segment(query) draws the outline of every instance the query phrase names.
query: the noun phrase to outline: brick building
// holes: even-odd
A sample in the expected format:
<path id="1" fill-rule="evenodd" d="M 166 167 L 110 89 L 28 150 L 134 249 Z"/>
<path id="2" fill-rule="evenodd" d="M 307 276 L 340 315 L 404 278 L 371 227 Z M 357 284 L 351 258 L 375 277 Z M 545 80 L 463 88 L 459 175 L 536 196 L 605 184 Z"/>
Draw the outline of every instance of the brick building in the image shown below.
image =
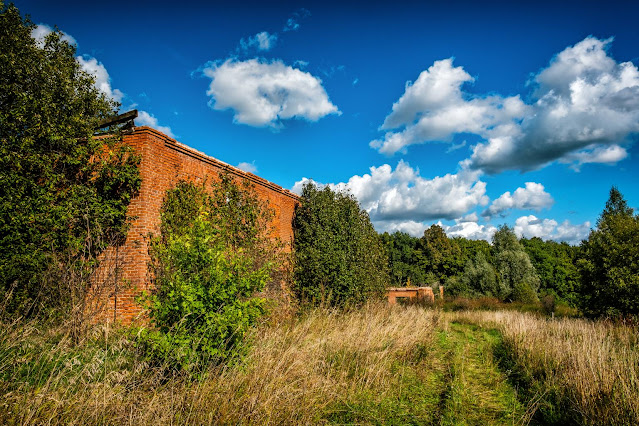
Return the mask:
<path id="1" fill-rule="evenodd" d="M 258 196 L 268 200 L 275 213 L 273 226 L 278 237 L 286 242 L 291 242 L 293 237 L 292 222 L 295 207 L 299 201 L 298 196 L 279 186 L 255 175 L 236 168 L 184 145 L 156 130 L 149 127 L 136 127 L 124 136 L 124 142 L 133 147 L 137 154 L 141 155 L 140 173 L 142 180 L 140 192 L 131 202 L 128 213 L 135 218 L 129 231 L 125 245 L 117 249 L 122 267 L 120 277 L 116 282 L 123 282 L 127 285 L 115 285 L 108 303 L 106 315 L 109 320 L 131 323 L 142 311 L 136 300 L 141 291 L 149 288 L 150 283 L 147 265 L 149 258 L 145 237 L 150 233 L 155 233 L 159 231 L 161 205 L 166 191 L 181 179 L 197 182 L 214 178 L 221 172 L 227 172 L 232 175 L 252 182 Z"/>

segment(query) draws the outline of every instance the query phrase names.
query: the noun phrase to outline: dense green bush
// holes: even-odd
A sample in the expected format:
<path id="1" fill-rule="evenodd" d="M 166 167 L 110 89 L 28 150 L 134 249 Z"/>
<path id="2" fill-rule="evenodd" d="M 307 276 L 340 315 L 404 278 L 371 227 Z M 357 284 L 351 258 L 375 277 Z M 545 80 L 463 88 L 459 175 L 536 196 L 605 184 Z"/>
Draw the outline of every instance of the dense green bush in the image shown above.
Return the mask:
<path id="1" fill-rule="evenodd" d="M 139 187 L 138 158 L 131 153 L 129 148 L 118 143 L 119 137 L 93 137 L 101 119 L 116 114 L 118 105 L 94 87 L 94 78 L 82 70 L 75 57 L 75 47 L 63 40 L 59 31 L 52 32 L 41 45 L 30 35 L 35 26 L 12 5 L 6 6 L 0 2 L 0 298 L 4 303 L 4 310 L 12 315 L 32 315 L 40 311 L 56 312 L 61 316 L 86 312 L 77 304 L 86 304 L 87 290 L 99 256 L 108 245 L 121 243 L 126 235 L 128 203 Z"/>
<path id="2" fill-rule="evenodd" d="M 389 283 L 387 256 L 379 236 L 374 229 L 366 212 L 360 209 L 358 202 L 351 194 L 333 191 L 329 187 L 319 188 L 311 182 L 303 186 L 301 204 L 296 210 L 294 220 L 295 290 L 302 303 L 321 304 L 321 303 L 339 306 L 359 304 L 372 297 L 380 297 Z"/>
<path id="3" fill-rule="evenodd" d="M 255 295 L 262 290 L 282 263 L 281 247 L 267 237 L 271 212 L 266 204 L 262 202 L 248 184 L 238 184 L 229 175 L 221 175 L 219 180 L 214 182 L 209 193 L 203 185 L 181 182 L 166 194 L 161 213 L 161 234 L 150 239 L 151 269 L 156 289 L 147 297 L 153 328 L 142 330 L 140 340 L 152 360 L 164 363 L 166 367 L 191 371 L 208 364 L 222 362 L 237 355 L 244 336 L 264 311 L 264 299 Z"/>

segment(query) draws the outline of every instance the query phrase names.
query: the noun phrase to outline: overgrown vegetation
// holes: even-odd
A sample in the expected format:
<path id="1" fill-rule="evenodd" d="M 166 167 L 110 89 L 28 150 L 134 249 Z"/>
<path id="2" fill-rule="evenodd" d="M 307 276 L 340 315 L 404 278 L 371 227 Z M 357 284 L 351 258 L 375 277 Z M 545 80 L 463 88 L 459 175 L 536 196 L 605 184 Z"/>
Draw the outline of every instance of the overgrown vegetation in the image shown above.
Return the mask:
<path id="1" fill-rule="evenodd" d="M 244 336 L 264 312 L 265 299 L 257 296 L 284 266 L 285 256 L 279 243 L 269 238 L 269 226 L 272 214 L 266 203 L 260 200 L 248 182 L 237 183 L 229 174 L 223 174 L 211 184 L 210 192 L 205 186 L 183 181 L 167 192 L 162 208 L 160 235 L 150 239 L 151 269 L 154 287 L 147 300 L 152 328 L 142 329 L 138 337 L 146 352 L 154 362 L 175 369 L 193 372 L 236 356 Z"/>
<path id="2" fill-rule="evenodd" d="M 4 303 L 3 312 L 15 317 L 20 315 L 53 314 L 57 317 L 72 318 L 76 328 L 86 324 L 86 314 L 106 298 L 94 274 L 99 266 L 98 258 L 108 246 L 117 246 L 123 242 L 127 228 L 127 205 L 141 184 L 137 167 L 138 159 L 128 147 L 120 144 L 116 129 L 112 129 L 112 137 L 94 137 L 99 121 L 116 113 L 118 105 L 95 88 L 93 77 L 82 70 L 75 57 L 75 47 L 63 40 L 59 31 L 52 32 L 41 45 L 31 34 L 35 26 L 28 18 L 22 18 L 17 8 L 0 1 L 0 148 L 0 297 Z M 91 280 L 95 284 L 89 292 Z"/>
<path id="3" fill-rule="evenodd" d="M 444 312 L 412 306 L 390 307 L 383 304 L 369 304 L 354 310 L 315 309 L 290 320 L 251 329 L 246 337 L 253 343 L 239 363 L 213 367 L 202 380 L 192 381 L 187 374 L 177 374 L 167 379 L 162 367 L 152 365 L 136 349 L 130 335 L 105 327 L 95 331 L 81 346 L 72 346 L 61 329 L 39 329 L 24 323 L 13 323 L 0 338 L 0 424 L 92 424 L 115 423 L 152 424 L 315 424 L 319 423 L 400 424 L 525 424 L 529 422 L 547 424 L 636 424 L 639 420 L 639 393 L 637 329 L 613 323 L 571 319 L 549 320 L 545 317 L 513 311 L 474 311 Z"/>
<path id="4" fill-rule="evenodd" d="M 293 225 L 294 232 L 295 274 L 295 290 L 302 303 L 341 306 L 361 304 L 369 299 L 382 296 L 389 283 L 386 254 L 379 236 L 374 229 L 366 211 L 360 209 L 358 202 L 351 194 L 332 190 L 327 186 L 320 189 L 314 183 L 310 182 L 304 185 L 301 195 L 301 204 L 296 210 Z"/>

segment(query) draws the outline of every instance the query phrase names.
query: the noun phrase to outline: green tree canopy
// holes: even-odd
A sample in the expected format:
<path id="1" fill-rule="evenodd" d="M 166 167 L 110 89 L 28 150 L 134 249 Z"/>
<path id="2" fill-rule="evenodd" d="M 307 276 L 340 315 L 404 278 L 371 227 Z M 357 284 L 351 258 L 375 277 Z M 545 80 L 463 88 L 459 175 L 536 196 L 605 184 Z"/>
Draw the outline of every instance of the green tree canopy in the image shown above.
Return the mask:
<path id="1" fill-rule="evenodd" d="M 52 32 L 41 46 L 30 36 L 35 24 L 22 17 L 17 7 L 0 2 L 0 293 L 11 311 L 30 312 L 46 297 L 47 302 L 61 302 L 69 298 L 60 282 L 47 286 L 43 286 L 43 275 L 61 266 L 66 270 L 88 266 L 108 244 L 122 241 L 126 232 L 128 203 L 140 184 L 136 157 L 131 155 L 128 148 L 117 144 L 116 138 L 95 138 L 93 134 L 100 120 L 116 113 L 118 106 L 95 88 L 93 77 L 82 71 L 75 57 L 75 47 L 62 40 L 60 31 Z"/>
<path id="2" fill-rule="evenodd" d="M 540 279 L 540 293 L 553 295 L 571 304 L 576 303 L 577 291 L 579 284 L 579 274 L 576 264 L 576 259 L 580 248 L 571 246 L 565 242 L 561 243 L 553 241 L 544 241 L 537 237 L 529 239 L 522 239 L 520 242 L 524 247 Z"/>
<path id="3" fill-rule="evenodd" d="M 540 284 L 539 279 L 527 253 L 519 242 L 511 227 L 504 225 L 503 224 L 493 236 L 493 248 L 497 271 L 499 275 L 498 288 L 498 297 L 509 300 L 514 300 L 526 302 L 532 301 L 536 299 L 536 293 Z"/>
<path id="4" fill-rule="evenodd" d="M 381 238 L 387 253 L 389 260 L 389 266 L 391 281 L 391 285 L 398 286 L 402 286 L 406 284 L 409 278 L 412 284 L 417 285 L 426 283 L 425 271 L 418 265 L 419 251 L 419 238 L 413 237 L 406 233 L 398 231 L 392 234 L 386 232 L 381 235 Z"/>
<path id="5" fill-rule="evenodd" d="M 606 206 L 597 222 L 597 228 L 591 231 L 588 239 L 582 243 L 582 258 L 577 262 L 581 276 L 580 306 L 587 316 L 614 316 L 639 315 L 639 216 L 635 215 L 617 188 L 612 186 Z"/>
<path id="6" fill-rule="evenodd" d="M 441 226 L 435 224 L 424 231 L 424 235 L 420 239 L 420 243 L 419 247 L 421 252 L 420 266 L 435 279 L 444 284 L 448 278 L 459 275 L 463 268 L 462 254 L 459 246 L 456 240 L 448 238 L 445 232 Z"/>
<path id="7" fill-rule="evenodd" d="M 461 280 L 463 287 L 460 292 L 470 295 L 482 295 L 491 297 L 498 297 L 500 293 L 497 274 L 494 268 L 487 260 L 483 252 L 479 251 L 473 260 L 468 260 Z"/>
<path id="8" fill-rule="evenodd" d="M 362 303 L 368 298 L 380 296 L 389 283 L 387 256 L 379 236 L 374 229 L 366 212 L 360 208 L 356 199 L 349 193 L 332 191 L 329 187 L 319 188 L 314 183 L 308 183 L 303 186 L 301 205 L 296 209 L 294 221 L 294 250 L 296 262 L 295 270 L 296 290 L 299 297 L 305 303 L 326 303 L 339 306 Z"/>

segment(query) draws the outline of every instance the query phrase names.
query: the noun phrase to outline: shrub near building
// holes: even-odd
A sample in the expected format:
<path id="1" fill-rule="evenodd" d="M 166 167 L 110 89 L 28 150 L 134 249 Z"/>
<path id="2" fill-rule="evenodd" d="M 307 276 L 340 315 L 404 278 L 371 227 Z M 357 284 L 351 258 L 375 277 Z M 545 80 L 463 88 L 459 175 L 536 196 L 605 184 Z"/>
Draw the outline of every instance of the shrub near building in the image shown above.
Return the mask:
<path id="1" fill-rule="evenodd" d="M 301 204 L 296 210 L 294 218 L 295 290 L 303 304 L 326 304 L 336 306 L 359 304 L 372 297 L 381 297 L 389 283 L 388 260 L 380 237 L 372 226 L 368 213 L 361 209 L 356 199 L 349 193 L 332 191 L 328 186 L 321 188 L 312 183 L 308 183 L 303 186 Z"/>
<path id="2" fill-rule="evenodd" d="M 197 372 L 209 364 L 222 362 L 237 355 L 238 347 L 247 331 L 264 312 L 264 299 L 256 296 L 281 266 L 283 256 L 280 244 L 268 237 L 271 212 L 267 205 L 259 199 L 249 184 L 238 184 L 229 175 L 223 175 L 213 185 L 209 193 L 204 186 L 182 181 L 167 193 L 161 210 L 161 234 L 151 238 L 150 250 L 155 288 L 148 298 L 152 329 L 143 329 L 140 334 L 143 347 L 151 359 L 169 368 Z"/>

